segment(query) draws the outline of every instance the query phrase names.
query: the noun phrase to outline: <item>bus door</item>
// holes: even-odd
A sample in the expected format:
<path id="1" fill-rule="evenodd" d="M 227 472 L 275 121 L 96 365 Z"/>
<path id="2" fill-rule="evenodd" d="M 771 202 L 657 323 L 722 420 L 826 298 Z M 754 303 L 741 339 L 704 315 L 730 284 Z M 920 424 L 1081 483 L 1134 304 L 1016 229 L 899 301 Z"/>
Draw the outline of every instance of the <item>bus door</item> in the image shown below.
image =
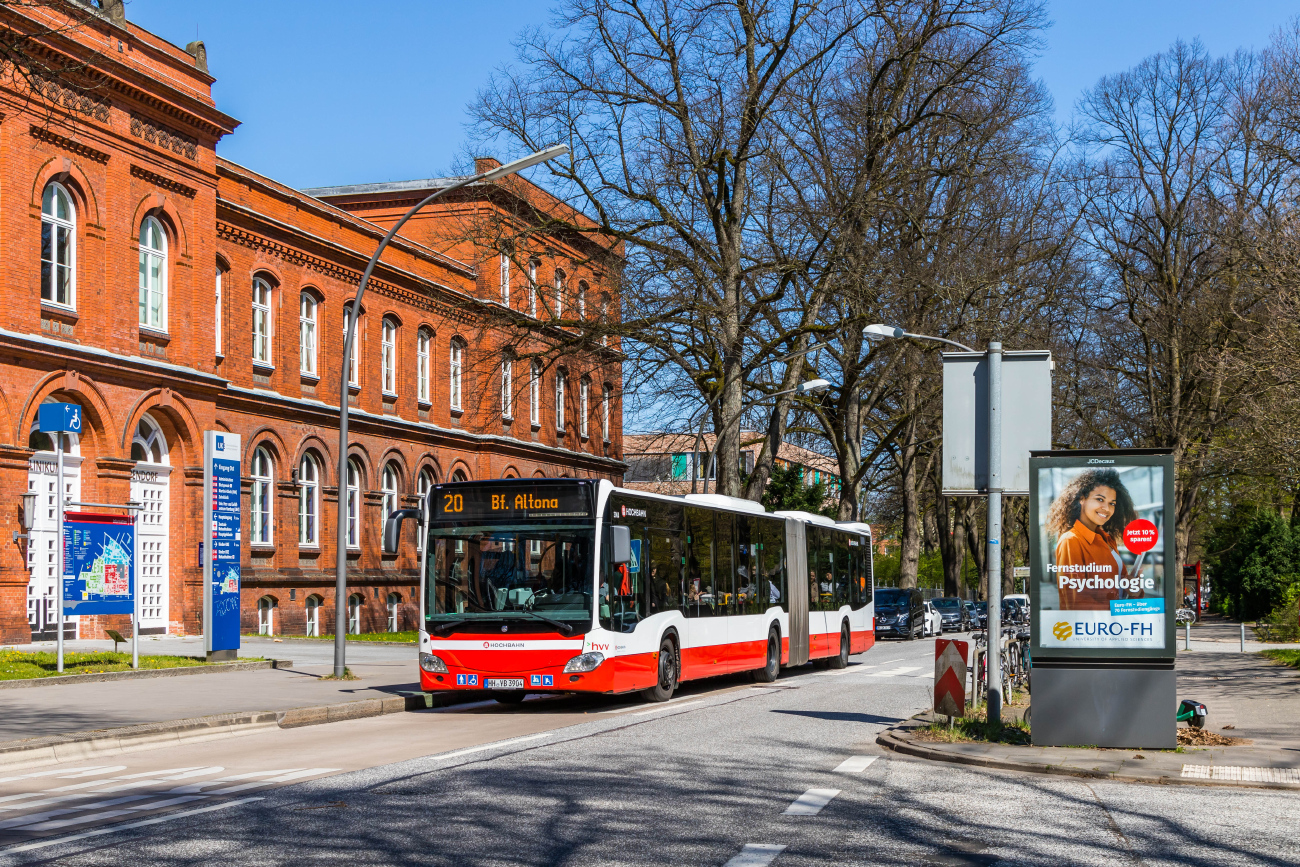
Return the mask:
<path id="1" fill-rule="evenodd" d="M 785 518 L 788 589 L 786 600 L 789 627 L 789 666 L 804 665 L 809 659 L 809 610 L 810 588 L 808 582 L 808 565 L 806 561 L 805 527 L 803 523 L 792 518 Z"/>

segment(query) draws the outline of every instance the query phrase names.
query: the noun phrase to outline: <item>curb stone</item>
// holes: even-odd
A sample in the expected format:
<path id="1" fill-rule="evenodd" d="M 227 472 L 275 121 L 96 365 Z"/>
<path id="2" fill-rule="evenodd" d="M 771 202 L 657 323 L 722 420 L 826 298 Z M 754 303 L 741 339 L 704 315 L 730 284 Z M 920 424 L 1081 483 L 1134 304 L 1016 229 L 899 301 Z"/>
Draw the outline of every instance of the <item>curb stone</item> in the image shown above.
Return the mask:
<path id="1" fill-rule="evenodd" d="M 236 672 L 266 669 L 290 669 L 294 663 L 290 660 L 271 659 L 251 662 L 211 663 L 201 665 L 156 669 L 145 669 L 87 674 L 61 675 L 39 678 L 0 680 L 0 689 L 34 688 L 48 686 L 115 681 L 229 672 Z"/>
<path id="2" fill-rule="evenodd" d="M 1015 771 L 1050 775 L 1140 783 L 1242 788 L 1261 788 L 1293 791 L 1300 790 L 1300 785 L 1290 783 L 1244 782 L 1187 778 L 1155 773 L 1137 774 L 1059 766 L 1026 760 L 1001 759 L 950 752 L 940 747 L 919 743 L 907 737 L 909 730 L 928 725 L 930 721 L 921 714 L 881 732 L 875 741 L 878 745 L 893 752 L 923 759 L 990 769 Z"/>

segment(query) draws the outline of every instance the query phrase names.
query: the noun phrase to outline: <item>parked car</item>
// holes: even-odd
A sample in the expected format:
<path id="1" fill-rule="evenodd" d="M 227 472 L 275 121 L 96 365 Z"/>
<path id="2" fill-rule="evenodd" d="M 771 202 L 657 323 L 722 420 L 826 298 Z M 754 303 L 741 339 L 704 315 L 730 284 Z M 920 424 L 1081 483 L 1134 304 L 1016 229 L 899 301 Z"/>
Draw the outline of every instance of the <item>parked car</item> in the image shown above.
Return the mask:
<path id="1" fill-rule="evenodd" d="M 977 607 L 975 602 L 968 600 L 963 600 L 962 604 L 967 614 L 967 619 L 971 629 L 977 628 L 980 621 Z"/>
<path id="2" fill-rule="evenodd" d="M 875 607 L 876 633 L 878 637 L 892 636 L 912 640 L 924 634 L 926 630 L 924 601 L 918 589 L 912 588 L 876 588 L 874 599 Z"/>
<path id="3" fill-rule="evenodd" d="M 941 615 L 941 632 L 953 631 L 964 632 L 968 630 L 970 626 L 965 608 L 961 599 L 954 597 L 944 597 L 931 600 L 931 604 Z"/>
<path id="4" fill-rule="evenodd" d="M 981 629 L 987 629 L 987 602 L 982 601 L 975 604 L 978 626 Z"/>
<path id="5" fill-rule="evenodd" d="M 923 637 L 929 637 L 943 634 L 943 623 L 942 616 L 938 609 L 933 606 L 932 601 L 923 601 L 924 619 L 925 628 L 923 633 Z"/>

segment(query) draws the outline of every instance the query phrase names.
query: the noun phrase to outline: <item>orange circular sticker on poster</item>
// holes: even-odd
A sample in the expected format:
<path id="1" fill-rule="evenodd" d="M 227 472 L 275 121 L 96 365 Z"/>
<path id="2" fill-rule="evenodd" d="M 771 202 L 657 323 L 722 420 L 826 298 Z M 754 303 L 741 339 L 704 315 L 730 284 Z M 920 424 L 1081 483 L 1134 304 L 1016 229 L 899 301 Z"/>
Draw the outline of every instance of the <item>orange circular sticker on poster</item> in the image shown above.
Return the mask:
<path id="1" fill-rule="evenodd" d="M 1123 533 L 1124 546 L 1135 555 L 1143 554 L 1154 548 L 1158 540 L 1158 530 L 1155 524 L 1145 519 L 1136 519 L 1125 526 Z"/>

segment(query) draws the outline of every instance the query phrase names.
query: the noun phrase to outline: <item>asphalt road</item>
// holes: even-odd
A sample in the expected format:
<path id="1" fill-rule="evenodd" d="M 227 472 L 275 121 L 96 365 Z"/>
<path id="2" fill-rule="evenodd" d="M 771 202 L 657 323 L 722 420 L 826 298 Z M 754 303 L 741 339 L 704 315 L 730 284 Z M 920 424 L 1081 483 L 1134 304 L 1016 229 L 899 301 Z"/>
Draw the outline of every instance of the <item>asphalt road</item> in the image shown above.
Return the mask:
<path id="1" fill-rule="evenodd" d="M 916 865 L 1283 865 L 1300 864 L 1300 799 L 1287 792 L 1123 784 L 973 770 L 892 756 L 873 744 L 878 730 L 927 706 L 932 680 L 933 642 L 879 644 L 843 673 L 806 668 L 765 687 L 730 677 L 692 687 L 664 706 L 593 698 L 542 699 L 511 708 L 488 704 L 268 733 L 11 774 L 65 772 L 0 782 L 0 864 L 121 865 L 273 864 L 568 865 Z"/>

